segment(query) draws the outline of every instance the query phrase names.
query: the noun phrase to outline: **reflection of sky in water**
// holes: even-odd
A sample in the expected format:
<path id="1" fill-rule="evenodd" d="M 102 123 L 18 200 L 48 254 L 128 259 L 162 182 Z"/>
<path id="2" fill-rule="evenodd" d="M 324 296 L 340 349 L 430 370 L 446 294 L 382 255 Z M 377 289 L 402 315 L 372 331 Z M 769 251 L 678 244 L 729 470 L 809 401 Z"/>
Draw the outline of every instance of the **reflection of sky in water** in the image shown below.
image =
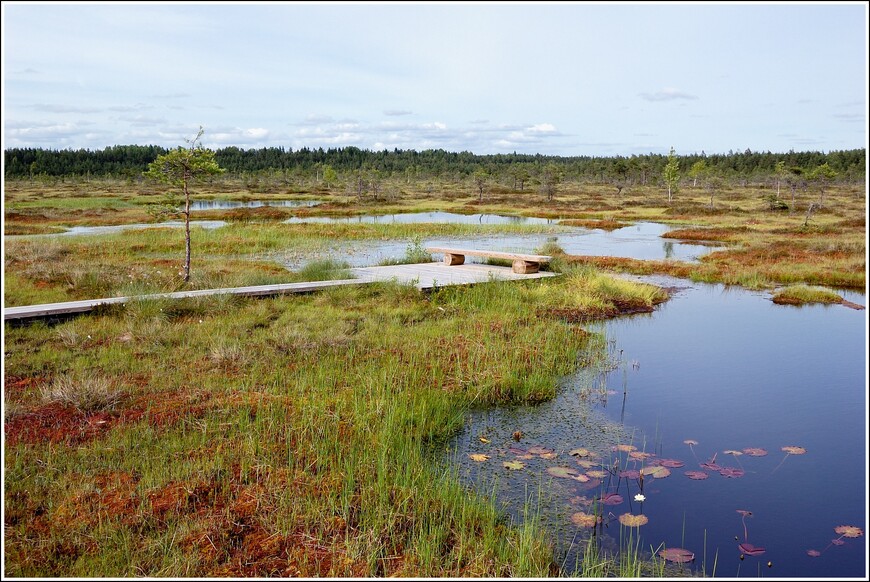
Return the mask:
<path id="1" fill-rule="evenodd" d="M 278 207 L 311 207 L 319 205 L 323 201 L 299 200 L 265 200 L 243 201 L 217 200 L 193 200 L 191 203 L 191 211 L 208 210 L 222 210 L 238 208 L 256 208 L 265 206 Z"/>
<path id="2" fill-rule="evenodd" d="M 819 559 L 807 556 L 807 549 L 823 550 L 835 536 L 834 527 L 844 525 L 866 526 L 866 451 L 863 438 L 867 420 L 865 313 L 837 305 L 793 307 L 773 305 L 767 293 L 656 276 L 654 283 L 682 288 L 654 313 L 584 325 L 585 329 L 606 333 L 610 355 L 620 365 L 602 379 L 583 370 L 565 380 L 562 392 L 552 402 L 533 407 L 496 408 L 471 414 L 464 432 L 451 443 L 450 458 L 456 460 L 466 483 L 490 495 L 494 478 L 500 483 L 497 497 L 514 517 L 520 516 L 523 499 L 543 488 L 541 520 L 566 552 L 578 530 L 570 521 L 571 512 L 586 511 L 580 502 L 604 491 L 620 493 L 624 502 L 603 508 L 614 516 L 598 538 L 609 547 L 617 546 L 620 534 L 619 514 L 642 512 L 650 521 L 639 530 L 643 547 L 683 547 L 697 554 L 694 568 L 701 568 L 706 543 L 707 575 L 718 552 L 717 577 L 756 576 L 758 564 L 771 577 L 860 577 L 866 569 L 865 538 L 849 539 L 844 547 L 830 546 Z M 626 435 L 639 450 L 686 463 L 664 479 L 646 478 L 643 505 L 633 500 L 641 488 L 635 479 L 606 478 L 593 489 L 569 479 L 550 478 L 545 468 L 557 466 L 581 467 L 565 452 L 580 446 L 611 455 L 601 443 L 616 435 Z M 520 429 L 527 435 L 519 446 L 541 445 L 557 450 L 556 460 L 530 459 L 525 471 L 508 471 L 500 464 L 515 457 L 509 451 L 484 463 L 471 462 L 467 455 L 507 449 L 512 431 Z M 715 455 L 717 465 L 745 470 L 743 477 L 728 478 L 710 470 L 706 481 L 693 481 L 684 475 Z M 737 509 L 753 511 L 747 522 L 749 543 L 767 548 L 762 556 L 739 559 L 743 528 Z M 594 386 L 611 391 L 605 405 L 599 400 L 593 409 L 578 399 L 578 387 Z M 724 451 L 763 447 L 769 454 L 759 457 L 727 455 Z M 782 446 L 804 446 L 807 454 L 785 458 Z M 865 306 L 866 294 L 841 291 L 846 299 Z M 621 468 L 640 468 L 621 453 Z M 485 433 L 492 442 L 485 446 L 477 437 Z M 573 564 L 576 545 L 570 550 L 568 564 Z M 685 439 L 698 441 L 690 450 Z"/>
<path id="3" fill-rule="evenodd" d="M 473 237 L 427 238 L 422 241 L 423 246 L 436 246 L 534 253 L 548 242 L 555 242 L 571 255 L 611 256 L 649 260 L 672 259 L 682 261 L 693 261 L 715 248 L 701 245 L 681 243 L 675 240 L 661 238 L 661 234 L 670 230 L 670 226 L 654 223 L 639 223 L 612 231 L 563 227 L 568 231 L 558 234 L 532 234 L 528 235 L 500 234 Z M 351 243 L 336 241 L 336 245 L 327 255 L 334 259 L 347 262 L 354 267 L 375 265 L 387 259 L 398 259 L 404 256 L 409 243 L 405 241 L 355 241 Z M 309 259 L 294 258 L 285 262 L 289 268 L 298 268 Z M 483 260 L 468 257 L 468 261 Z"/>
<path id="4" fill-rule="evenodd" d="M 126 230 L 135 230 L 166 227 L 175 228 L 180 228 L 184 226 L 184 221 L 172 221 L 163 223 L 118 225 L 108 226 L 75 226 L 70 228 L 66 232 L 50 235 L 36 235 L 39 236 L 68 236 L 91 235 L 109 234 L 119 232 Z M 195 227 L 210 229 L 218 228 L 227 225 L 225 221 L 191 221 L 191 227 Z"/>
<path id="5" fill-rule="evenodd" d="M 445 212 L 423 212 L 380 215 L 362 215 L 350 217 L 294 217 L 285 221 L 287 223 L 302 223 L 306 222 L 317 223 L 364 224 L 400 224 L 423 223 L 476 224 L 492 225 L 501 224 L 532 225 L 544 225 L 557 224 L 559 220 L 542 218 L 518 216 L 508 216 L 489 214 L 472 214 L 468 215 Z"/>

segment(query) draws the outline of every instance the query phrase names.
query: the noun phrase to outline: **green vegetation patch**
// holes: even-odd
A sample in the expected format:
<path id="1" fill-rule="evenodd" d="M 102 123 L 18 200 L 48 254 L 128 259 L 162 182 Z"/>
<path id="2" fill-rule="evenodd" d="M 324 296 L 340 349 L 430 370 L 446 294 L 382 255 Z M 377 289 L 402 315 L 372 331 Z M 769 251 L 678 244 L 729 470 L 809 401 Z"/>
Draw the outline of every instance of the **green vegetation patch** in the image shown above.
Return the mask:
<path id="1" fill-rule="evenodd" d="M 827 289 L 807 286 L 805 285 L 794 285 L 777 291 L 773 296 L 772 301 L 777 304 L 786 305 L 801 305 L 814 303 L 829 304 L 839 304 L 843 302 L 843 298 L 837 293 Z"/>

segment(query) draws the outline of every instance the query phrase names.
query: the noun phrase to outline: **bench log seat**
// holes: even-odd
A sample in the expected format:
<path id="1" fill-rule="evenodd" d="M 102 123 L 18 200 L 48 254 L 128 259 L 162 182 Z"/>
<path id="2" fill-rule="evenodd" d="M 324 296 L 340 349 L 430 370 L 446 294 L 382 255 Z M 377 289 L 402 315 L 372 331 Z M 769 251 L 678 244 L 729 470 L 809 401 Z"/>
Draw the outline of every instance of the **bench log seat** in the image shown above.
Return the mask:
<path id="1" fill-rule="evenodd" d="M 444 262 L 447 266 L 464 264 L 465 256 L 475 256 L 489 258 L 512 260 L 512 272 L 520 274 L 538 273 L 541 263 L 549 263 L 553 257 L 545 255 L 537 255 L 494 251 L 450 248 L 436 247 L 427 247 L 426 250 L 431 253 L 444 253 Z"/>

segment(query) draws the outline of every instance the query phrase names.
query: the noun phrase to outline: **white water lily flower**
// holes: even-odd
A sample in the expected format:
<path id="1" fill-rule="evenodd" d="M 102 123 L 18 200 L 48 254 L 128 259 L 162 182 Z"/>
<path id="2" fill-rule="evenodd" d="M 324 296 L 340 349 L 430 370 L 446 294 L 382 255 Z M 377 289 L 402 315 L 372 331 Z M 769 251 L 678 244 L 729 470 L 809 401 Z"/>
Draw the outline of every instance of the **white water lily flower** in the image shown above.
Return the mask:
<path id="1" fill-rule="evenodd" d="M 639 502 L 643 502 L 645 500 L 645 496 L 644 495 L 639 493 L 634 496 L 634 500 Z"/>

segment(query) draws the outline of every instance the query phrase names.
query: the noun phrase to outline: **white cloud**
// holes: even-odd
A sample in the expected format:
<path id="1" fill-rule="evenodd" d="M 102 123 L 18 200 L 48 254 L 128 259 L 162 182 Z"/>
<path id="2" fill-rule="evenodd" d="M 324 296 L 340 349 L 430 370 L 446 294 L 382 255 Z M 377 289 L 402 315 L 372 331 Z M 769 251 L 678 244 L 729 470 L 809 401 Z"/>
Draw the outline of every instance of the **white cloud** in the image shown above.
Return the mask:
<path id="1" fill-rule="evenodd" d="M 409 110 L 399 109 L 391 109 L 383 111 L 383 114 L 389 116 L 404 116 L 413 114 L 413 112 Z"/>
<path id="2" fill-rule="evenodd" d="M 665 88 L 652 93 L 640 93 L 639 96 L 644 99 L 651 102 L 685 100 L 698 100 L 697 96 L 688 93 L 675 88 Z"/>

